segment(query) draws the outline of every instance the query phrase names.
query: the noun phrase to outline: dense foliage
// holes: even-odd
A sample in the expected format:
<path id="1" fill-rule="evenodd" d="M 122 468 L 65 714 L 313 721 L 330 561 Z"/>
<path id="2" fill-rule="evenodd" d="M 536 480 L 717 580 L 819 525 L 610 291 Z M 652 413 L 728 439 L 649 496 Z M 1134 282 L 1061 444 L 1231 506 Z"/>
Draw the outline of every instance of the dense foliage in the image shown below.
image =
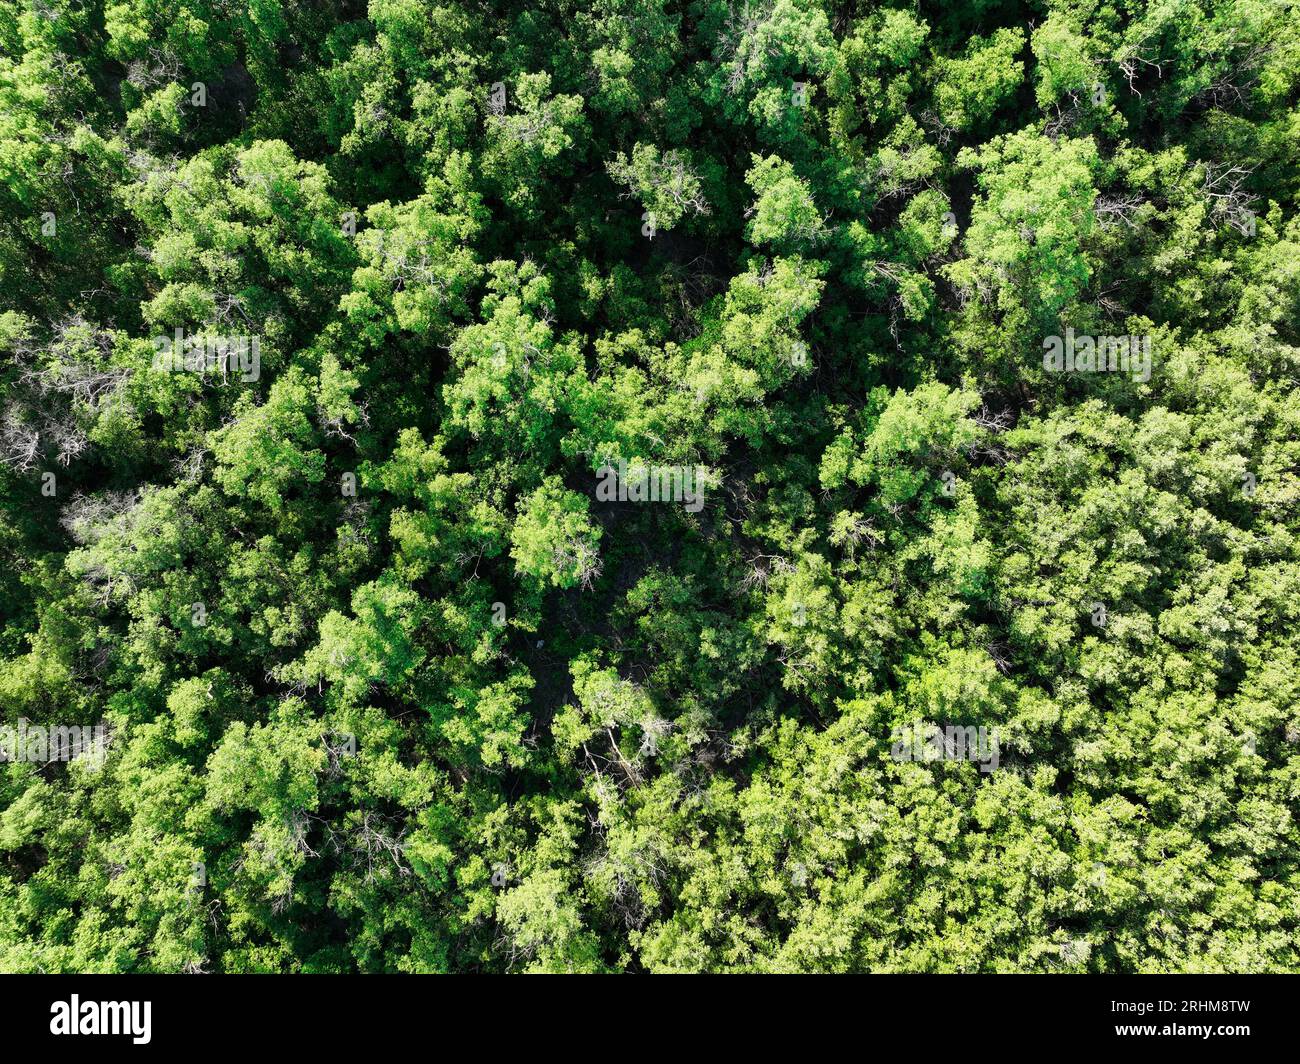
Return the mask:
<path id="1" fill-rule="evenodd" d="M 0 771 L 0 971 L 1300 971 L 1300 402 L 1300 14 L 1292 0 L 1089 0 L 833 3 L 828 0 L 369 0 L 0 0 L 0 722 L 11 729 L 107 725 L 101 745 L 73 759 L 10 752 Z M 1150 373 L 1049 366 L 1044 347 L 1067 336 L 1144 338 Z M 899 756 L 899 730 L 937 726 L 995 736 L 998 761 Z M 603 474 L 666 469 L 693 479 L 701 506 L 600 491 Z M 240 358 L 168 363 L 159 353 L 196 335 Z"/>

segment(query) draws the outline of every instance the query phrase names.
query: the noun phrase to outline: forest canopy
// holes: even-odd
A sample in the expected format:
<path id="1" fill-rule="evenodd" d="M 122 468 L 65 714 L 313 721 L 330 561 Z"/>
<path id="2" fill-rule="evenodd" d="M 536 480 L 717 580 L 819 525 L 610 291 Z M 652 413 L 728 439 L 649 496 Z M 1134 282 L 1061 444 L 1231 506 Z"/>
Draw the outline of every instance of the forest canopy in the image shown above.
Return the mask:
<path id="1" fill-rule="evenodd" d="M 339 0 L 0 0 L 0 972 L 1300 972 L 1300 11 L 1292 0 L 857 2 L 818 0 Z"/>

